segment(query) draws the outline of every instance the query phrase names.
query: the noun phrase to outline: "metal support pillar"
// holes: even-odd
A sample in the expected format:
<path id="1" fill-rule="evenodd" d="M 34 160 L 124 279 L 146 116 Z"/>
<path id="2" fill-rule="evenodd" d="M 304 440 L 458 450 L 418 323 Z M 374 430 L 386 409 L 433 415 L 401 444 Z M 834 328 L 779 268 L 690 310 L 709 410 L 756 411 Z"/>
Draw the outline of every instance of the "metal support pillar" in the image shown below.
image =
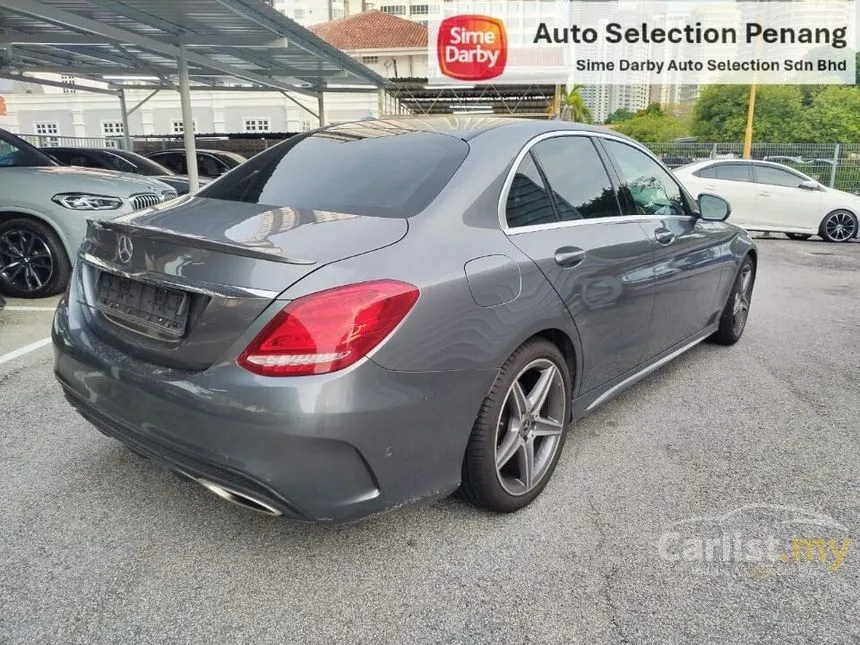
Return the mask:
<path id="1" fill-rule="evenodd" d="M 322 127 L 326 126 L 325 111 L 324 93 L 321 89 L 318 94 L 318 108 L 319 126 Z"/>
<path id="2" fill-rule="evenodd" d="M 117 94 L 120 102 L 121 118 L 123 129 L 123 149 L 126 150 L 131 151 L 131 143 L 128 118 L 128 113 L 125 96 L 125 91 L 121 88 Z"/>
<path id="3" fill-rule="evenodd" d="M 194 193 L 199 187 L 199 177 L 196 159 L 196 145 L 190 96 L 190 84 L 185 46 L 180 44 L 178 62 L 179 90 L 181 105 L 187 172 L 189 180 L 189 192 Z"/>

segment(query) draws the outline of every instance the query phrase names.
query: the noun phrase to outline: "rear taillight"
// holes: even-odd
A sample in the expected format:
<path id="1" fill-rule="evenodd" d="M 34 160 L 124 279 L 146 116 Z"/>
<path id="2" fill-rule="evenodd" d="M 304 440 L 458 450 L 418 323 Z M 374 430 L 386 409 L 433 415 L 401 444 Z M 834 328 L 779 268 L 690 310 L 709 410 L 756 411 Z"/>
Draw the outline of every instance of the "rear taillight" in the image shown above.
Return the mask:
<path id="1" fill-rule="evenodd" d="M 411 284 L 390 280 L 380 280 L 349 285 L 315 293 L 292 301 L 268 323 L 237 360 L 240 366 L 254 373 L 267 376 L 295 376 L 327 373 L 343 369 L 365 356 L 389 335 L 404 318 L 418 299 L 419 290 Z"/>

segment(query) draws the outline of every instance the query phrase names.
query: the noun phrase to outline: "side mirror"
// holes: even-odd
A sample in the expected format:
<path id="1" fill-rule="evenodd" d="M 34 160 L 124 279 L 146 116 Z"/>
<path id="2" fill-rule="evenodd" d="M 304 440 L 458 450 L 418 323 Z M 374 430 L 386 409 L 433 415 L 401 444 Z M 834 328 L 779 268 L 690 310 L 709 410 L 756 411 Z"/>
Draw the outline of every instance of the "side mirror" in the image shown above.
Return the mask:
<path id="1" fill-rule="evenodd" d="M 813 191 L 821 190 L 821 186 L 817 181 L 811 180 L 801 182 L 798 187 L 802 189 L 809 190 L 815 190 Z"/>
<path id="2" fill-rule="evenodd" d="M 701 193 L 698 198 L 699 212 L 702 219 L 710 221 L 725 221 L 731 213 L 731 208 L 729 202 L 717 195 L 706 193 Z"/>

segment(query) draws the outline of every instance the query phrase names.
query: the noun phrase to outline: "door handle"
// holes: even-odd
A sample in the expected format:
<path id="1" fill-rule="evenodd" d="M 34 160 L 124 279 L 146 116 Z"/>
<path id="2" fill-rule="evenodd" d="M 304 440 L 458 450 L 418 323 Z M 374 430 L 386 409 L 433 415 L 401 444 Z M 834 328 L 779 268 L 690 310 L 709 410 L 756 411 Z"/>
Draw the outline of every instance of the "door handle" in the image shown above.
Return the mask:
<path id="1" fill-rule="evenodd" d="M 674 233 L 667 229 L 662 228 L 655 231 L 655 238 L 658 243 L 665 246 L 670 244 L 674 241 L 676 237 Z"/>
<path id="2" fill-rule="evenodd" d="M 759 196 L 763 196 L 766 197 L 771 196 L 771 193 L 767 192 L 761 192 L 760 191 Z"/>
<path id="3" fill-rule="evenodd" d="M 555 251 L 554 258 L 556 263 L 560 266 L 566 268 L 570 268 L 575 266 L 582 262 L 585 257 L 585 251 L 577 247 L 561 247 Z"/>

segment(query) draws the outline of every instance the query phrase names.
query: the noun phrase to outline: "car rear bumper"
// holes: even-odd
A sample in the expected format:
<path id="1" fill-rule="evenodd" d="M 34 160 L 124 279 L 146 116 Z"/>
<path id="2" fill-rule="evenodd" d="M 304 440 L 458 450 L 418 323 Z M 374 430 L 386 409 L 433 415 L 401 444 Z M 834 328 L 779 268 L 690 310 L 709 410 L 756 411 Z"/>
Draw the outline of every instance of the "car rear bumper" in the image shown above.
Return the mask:
<path id="1" fill-rule="evenodd" d="M 419 373 L 389 371 L 368 360 L 335 374 L 283 379 L 256 376 L 229 362 L 196 373 L 172 370 L 135 360 L 100 340 L 61 304 L 54 321 L 55 374 L 71 404 L 98 429 L 146 456 L 195 479 L 203 479 L 259 501 L 287 517 L 311 522 L 336 522 L 352 520 L 421 499 L 446 496 L 459 485 L 462 457 L 478 408 L 496 376 L 495 370 Z"/>

